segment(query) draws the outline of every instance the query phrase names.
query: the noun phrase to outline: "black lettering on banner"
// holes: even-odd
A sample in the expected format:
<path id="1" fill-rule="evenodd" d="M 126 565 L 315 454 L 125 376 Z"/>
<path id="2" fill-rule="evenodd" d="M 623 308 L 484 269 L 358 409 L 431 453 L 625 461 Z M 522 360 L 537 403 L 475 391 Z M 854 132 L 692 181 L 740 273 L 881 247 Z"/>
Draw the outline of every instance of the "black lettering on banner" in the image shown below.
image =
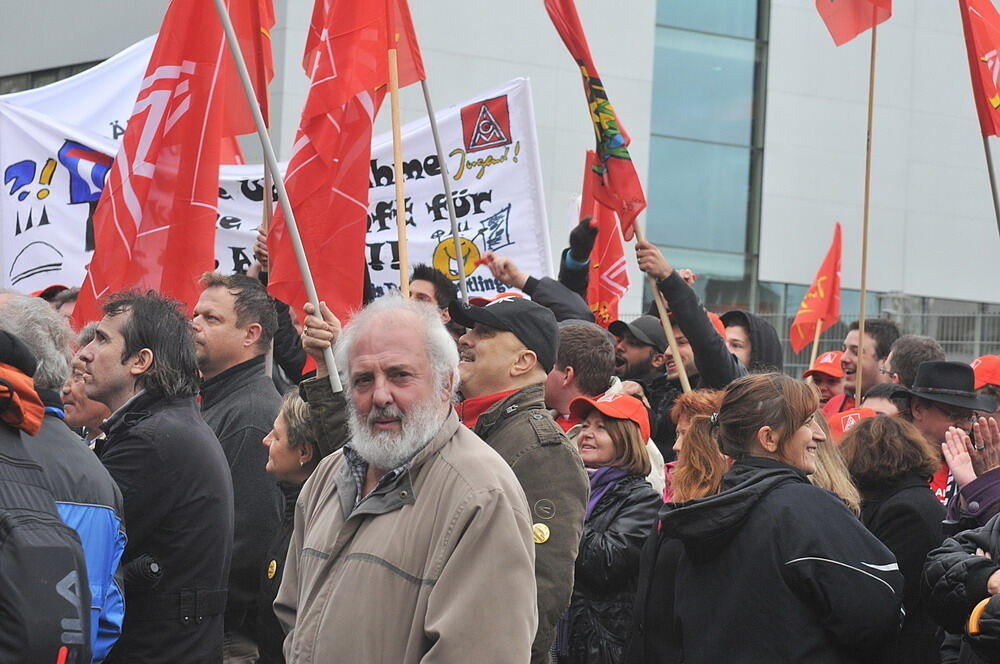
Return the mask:
<path id="1" fill-rule="evenodd" d="M 369 250 L 369 266 L 371 271 L 381 271 L 385 269 L 385 265 L 383 259 L 383 248 L 388 244 L 390 256 L 390 268 L 394 270 L 399 270 L 399 250 L 398 241 L 391 240 L 386 242 L 366 243 Z"/>
<path id="2" fill-rule="evenodd" d="M 440 176 L 441 168 L 437 155 L 431 154 L 422 159 L 418 158 L 402 161 L 404 180 L 417 180 L 432 176 Z M 375 188 L 391 186 L 395 183 L 393 163 L 380 164 L 377 158 L 370 161 L 370 177 L 369 188 Z"/>
<path id="3" fill-rule="evenodd" d="M 218 227 L 224 229 L 240 229 L 243 221 L 239 218 L 231 216 L 220 216 L 218 220 Z"/>
<path id="4" fill-rule="evenodd" d="M 470 214 L 484 214 L 484 203 L 492 202 L 492 190 L 474 192 L 470 193 L 467 188 L 457 192 L 452 192 L 453 199 L 455 207 L 456 217 L 460 219 Z M 433 196 L 430 202 L 426 203 L 427 212 L 432 215 L 434 221 L 441 221 L 448 218 L 447 201 L 444 193 L 440 193 Z"/>
<path id="5" fill-rule="evenodd" d="M 241 247 L 231 246 L 230 249 L 232 253 L 233 265 L 232 273 L 238 273 L 245 274 L 247 270 L 252 264 L 252 259 L 247 255 L 245 247 Z"/>
<path id="6" fill-rule="evenodd" d="M 390 227 L 390 221 L 392 229 L 396 227 L 396 213 L 393 199 L 393 201 L 380 201 L 374 204 L 375 210 L 367 215 L 367 232 L 372 232 L 373 223 L 378 225 L 377 232 L 387 231 Z M 416 223 L 413 218 L 413 203 L 411 198 L 408 197 L 404 199 L 404 204 L 406 211 L 406 225 L 415 227 Z"/>

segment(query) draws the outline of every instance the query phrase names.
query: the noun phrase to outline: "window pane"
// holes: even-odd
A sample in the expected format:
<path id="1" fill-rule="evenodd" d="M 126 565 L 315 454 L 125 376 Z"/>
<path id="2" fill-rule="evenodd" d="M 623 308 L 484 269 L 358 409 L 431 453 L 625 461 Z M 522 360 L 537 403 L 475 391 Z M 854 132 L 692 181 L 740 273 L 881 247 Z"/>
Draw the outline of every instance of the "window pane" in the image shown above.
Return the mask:
<path id="1" fill-rule="evenodd" d="M 652 136 L 651 175 L 647 193 L 649 198 L 648 231 L 651 241 L 659 244 L 740 253 L 744 252 L 749 188 L 750 149 L 665 138 Z"/>
<path id="2" fill-rule="evenodd" d="M 752 120 L 756 45 L 752 42 L 659 27 L 656 33 L 651 133 L 746 145 L 750 145 Z"/>
<path id="3" fill-rule="evenodd" d="M 658 0 L 657 9 L 657 24 L 749 38 L 756 37 L 757 0 Z"/>

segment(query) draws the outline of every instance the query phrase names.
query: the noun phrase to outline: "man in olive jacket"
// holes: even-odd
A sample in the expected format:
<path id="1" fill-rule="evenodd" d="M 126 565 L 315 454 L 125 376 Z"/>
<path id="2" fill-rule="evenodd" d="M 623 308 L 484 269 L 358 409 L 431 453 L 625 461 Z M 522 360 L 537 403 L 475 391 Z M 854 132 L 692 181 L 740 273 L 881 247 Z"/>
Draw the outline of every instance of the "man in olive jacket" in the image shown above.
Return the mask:
<path id="1" fill-rule="evenodd" d="M 568 606 L 573 586 L 574 565 L 582 532 L 589 483 L 578 452 L 552 418 L 544 404 L 544 382 L 556 359 L 559 334 L 555 316 L 546 307 L 522 298 L 508 296 L 478 307 L 455 301 L 450 307 L 451 319 L 471 329 L 459 341 L 460 390 L 464 399 L 457 408 L 462 421 L 506 460 L 523 488 L 530 506 L 535 547 L 535 574 L 538 593 L 538 629 L 532 647 L 532 663 L 548 662 L 558 620 Z"/>

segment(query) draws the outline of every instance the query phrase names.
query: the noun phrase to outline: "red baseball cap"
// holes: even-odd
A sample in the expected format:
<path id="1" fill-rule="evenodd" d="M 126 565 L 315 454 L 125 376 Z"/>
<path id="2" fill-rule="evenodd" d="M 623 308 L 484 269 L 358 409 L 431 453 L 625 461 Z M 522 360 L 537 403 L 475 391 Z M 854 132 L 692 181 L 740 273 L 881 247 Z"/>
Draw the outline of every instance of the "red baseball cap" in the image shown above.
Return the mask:
<path id="1" fill-rule="evenodd" d="M 859 423 L 864 419 L 878 416 L 877 412 L 869 408 L 854 408 L 834 414 L 828 418 L 828 422 L 834 442 L 838 444 L 844 436 L 851 428 Z"/>
<path id="2" fill-rule="evenodd" d="M 596 409 L 603 414 L 618 419 L 627 419 L 636 423 L 639 427 L 643 440 L 648 440 L 651 434 L 648 413 L 644 405 L 639 399 L 623 393 L 605 394 L 595 398 L 577 397 L 570 403 L 570 415 L 575 418 L 582 419 L 592 410 Z"/>
<path id="3" fill-rule="evenodd" d="M 819 355 L 808 370 L 802 374 L 802 379 L 818 373 L 827 375 L 836 378 L 844 378 L 844 373 L 841 363 L 842 351 L 829 351 Z"/>
<path id="4" fill-rule="evenodd" d="M 996 355 L 984 355 L 972 361 L 969 365 L 973 368 L 975 378 L 974 389 L 978 390 L 987 385 L 1000 385 L 1000 356 Z"/>

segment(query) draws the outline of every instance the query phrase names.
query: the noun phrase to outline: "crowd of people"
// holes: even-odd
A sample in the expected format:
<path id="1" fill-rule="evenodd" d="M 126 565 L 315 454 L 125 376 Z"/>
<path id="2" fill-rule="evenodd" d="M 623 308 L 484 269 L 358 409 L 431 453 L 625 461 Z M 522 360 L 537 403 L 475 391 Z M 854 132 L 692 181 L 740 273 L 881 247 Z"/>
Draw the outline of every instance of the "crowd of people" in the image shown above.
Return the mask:
<path id="1" fill-rule="evenodd" d="M 268 264 L 263 235 L 249 275 L 206 274 L 191 318 L 174 302 L 155 293 L 119 293 L 106 299 L 101 320 L 71 332 L 74 290 L 0 295 L 0 660 L 196 664 L 204 662 L 497 662 L 562 664 L 1000 662 L 1000 355 L 956 363 L 931 338 L 904 334 L 887 318 L 852 324 L 840 350 L 822 353 L 801 377 L 783 374 L 783 350 L 774 327 L 749 311 L 708 312 L 699 300 L 688 272 L 675 269 L 655 245 L 637 242 L 638 267 L 654 279 L 670 310 L 597 326 L 584 300 L 593 229 L 584 221 L 571 233 L 557 279 L 528 276 L 508 257 L 486 254 L 495 279 L 528 295 L 464 301 L 449 278 L 427 265 L 413 268 L 409 300 L 395 293 L 372 299 L 343 325 L 326 307 L 276 302 L 266 292 Z M 681 388 L 682 367 L 693 390 Z M 336 368 L 323 358 L 332 346 Z"/>

